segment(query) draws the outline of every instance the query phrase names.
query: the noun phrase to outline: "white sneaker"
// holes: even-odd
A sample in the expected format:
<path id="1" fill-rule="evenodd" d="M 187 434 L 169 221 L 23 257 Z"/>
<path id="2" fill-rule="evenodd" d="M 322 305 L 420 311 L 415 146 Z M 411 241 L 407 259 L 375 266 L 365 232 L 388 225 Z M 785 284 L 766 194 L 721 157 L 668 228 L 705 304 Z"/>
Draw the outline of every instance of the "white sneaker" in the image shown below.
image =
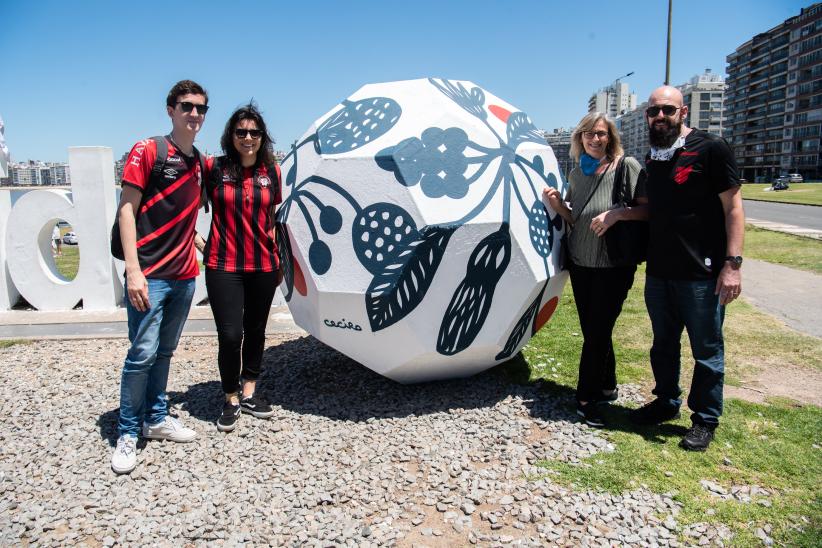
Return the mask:
<path id="1" fill-rule="evenodd" d="M 117 445 L 111 459 L 111 467 L 114 472 L 118 474 L 124 474 L 129 473 L 136 467 L 136 446 L 137 440 L 134 436 L 124 435 L 118 439 Z"/>
<path id="2" fill-rule="evenodd" d="M 184 427 L 177 419 L 167 415 L 164 420 L 159 423 L 154 425 L 144 424 L 142 430 L 143 437 L 149 439 L 175 441 L 173 442 L 184 443 L 189 442 L 195 439 L 197 434 L 194 430 Z"/>

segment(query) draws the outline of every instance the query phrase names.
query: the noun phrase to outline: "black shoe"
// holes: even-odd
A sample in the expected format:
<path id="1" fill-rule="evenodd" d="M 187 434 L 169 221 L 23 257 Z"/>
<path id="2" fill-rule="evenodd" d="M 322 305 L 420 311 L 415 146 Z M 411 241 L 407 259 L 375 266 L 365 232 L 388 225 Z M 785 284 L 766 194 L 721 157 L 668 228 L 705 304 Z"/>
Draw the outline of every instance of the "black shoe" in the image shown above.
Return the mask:
<path id="1" fill-rule="evenodd" d="M 264 401 L 255 394 L 249 397 L 241 399 L 240 405 L 242 412 L 250 414 L 258 418 L 262 418 L 267 419 L 274 415 L 274 410 L 271 405 Z"/>
<path id="2" fill-rule="evenodd" d="M 629 418 L 633 423 L 641 425 L 654 425 L 679 418 L 680 416 L 679 408 L 669 405 L 658 398 L 638 409 L 634 410 L 630 413 Z"/>
<path id="3" fill-rule="evenodd" d="M 585 404 L 577 403 L 577 413 L 587 425 L 594 427 L 604 427 L 604 420 L 595 402 L 589 402 Z"/>
<path id="4" fill-rule="evenodd" d="M 603 393 L 598 399 L 597 397 L 596 403 L 601 404 L 609 403 L 617 400 L 619 396 L 618 388 L 615 388 L 612 393 L 608 394 Z"/>
<path id="5" fill-rule="evenodd" d="M 235 405 L 226 399 L 221 416 L 217 421 L 217 429 L 222 432 L 230 432 L 235 429 L 240 416 L 240 405 Z"/>
<path id="6" fill-rule="evenodd" d="M 693 424 L 681 441 L 679 445 L 684 449 L 692 451 L 704 451 L 707 449 L 714 437 L 714 428 L 700 424 Z"/>

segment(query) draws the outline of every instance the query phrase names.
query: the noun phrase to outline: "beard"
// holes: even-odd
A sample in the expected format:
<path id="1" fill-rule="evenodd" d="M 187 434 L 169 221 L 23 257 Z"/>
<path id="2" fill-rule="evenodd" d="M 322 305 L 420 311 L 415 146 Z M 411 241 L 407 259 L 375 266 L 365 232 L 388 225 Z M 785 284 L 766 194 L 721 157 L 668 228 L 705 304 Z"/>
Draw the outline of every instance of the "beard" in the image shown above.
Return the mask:
<path id="1" fill-rule="evenodd" d="M 682 124 L 682 120 L 678 119 L 674 124 L 669 120 L 665 120 L 658 127 L 657 122 L 652 122 L 649 126 L 649 139 L 650 143 L 653 147 L 661 149 L 670 148 L 679 136 L 681 132 Z"/>

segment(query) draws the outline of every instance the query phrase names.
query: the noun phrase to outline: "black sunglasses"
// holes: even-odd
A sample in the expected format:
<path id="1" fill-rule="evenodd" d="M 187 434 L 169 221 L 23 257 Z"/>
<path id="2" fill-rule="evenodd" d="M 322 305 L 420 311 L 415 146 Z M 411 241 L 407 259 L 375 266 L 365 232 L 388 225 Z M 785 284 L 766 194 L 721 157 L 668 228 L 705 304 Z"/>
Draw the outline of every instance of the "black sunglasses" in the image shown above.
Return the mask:
<path id="1" fill-rule="evenodd" d="M 197 104 L 186 101 L 176 103 L 181 106 L 181 110 L 185 113 L 190 113 L 195 107 L 200 115 L 205 115 L 209 109 L 208 105 L 202 104 Z"/>
<path id="2" fill-rule="evenodd" d="M 670 116 L 672 115 L 683 107 L 676 107 L 672 105 L 664 105 L 662 106 L 654 106 L 646 108 L 646 115 L 652 118 L 657 116 L 661 110 L 665 116 Z"/>
<path id="3" fill-rule="evenodd" d="M 252 139 L 258 139 L 262 137 L 263 131 L 259 129 L 244 129 L 238 128 L 234 130 L 234 136 L 240 139 L 243 139 L 250 135 Z"/>

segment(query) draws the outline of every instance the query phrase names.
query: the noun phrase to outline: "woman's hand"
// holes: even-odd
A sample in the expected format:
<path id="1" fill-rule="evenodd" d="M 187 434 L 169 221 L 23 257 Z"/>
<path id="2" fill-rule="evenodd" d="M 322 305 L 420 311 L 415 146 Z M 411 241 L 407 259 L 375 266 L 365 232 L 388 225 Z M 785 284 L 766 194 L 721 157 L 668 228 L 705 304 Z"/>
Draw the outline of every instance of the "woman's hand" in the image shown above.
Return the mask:
<path id="1" fill-rule="evenodd" d="M 550 206 L 556 211 L 560 211 L 560 209 L 564 207 L 561 196 L 560 192 L 556 189 L 552 187 L 545 187 L 543 190 L 543 198 L 547 200 Z"/>
<path id="2" fill-rule="evenodd" d="M 597 236 L 602 237 L 608 229 L 616 222 L 620 220 L 620 213 L 622 212 L 622 208 L 617 209 L 612 209 L 604 212 L 592 219 L 590 226 L 591 229 Z"/>

